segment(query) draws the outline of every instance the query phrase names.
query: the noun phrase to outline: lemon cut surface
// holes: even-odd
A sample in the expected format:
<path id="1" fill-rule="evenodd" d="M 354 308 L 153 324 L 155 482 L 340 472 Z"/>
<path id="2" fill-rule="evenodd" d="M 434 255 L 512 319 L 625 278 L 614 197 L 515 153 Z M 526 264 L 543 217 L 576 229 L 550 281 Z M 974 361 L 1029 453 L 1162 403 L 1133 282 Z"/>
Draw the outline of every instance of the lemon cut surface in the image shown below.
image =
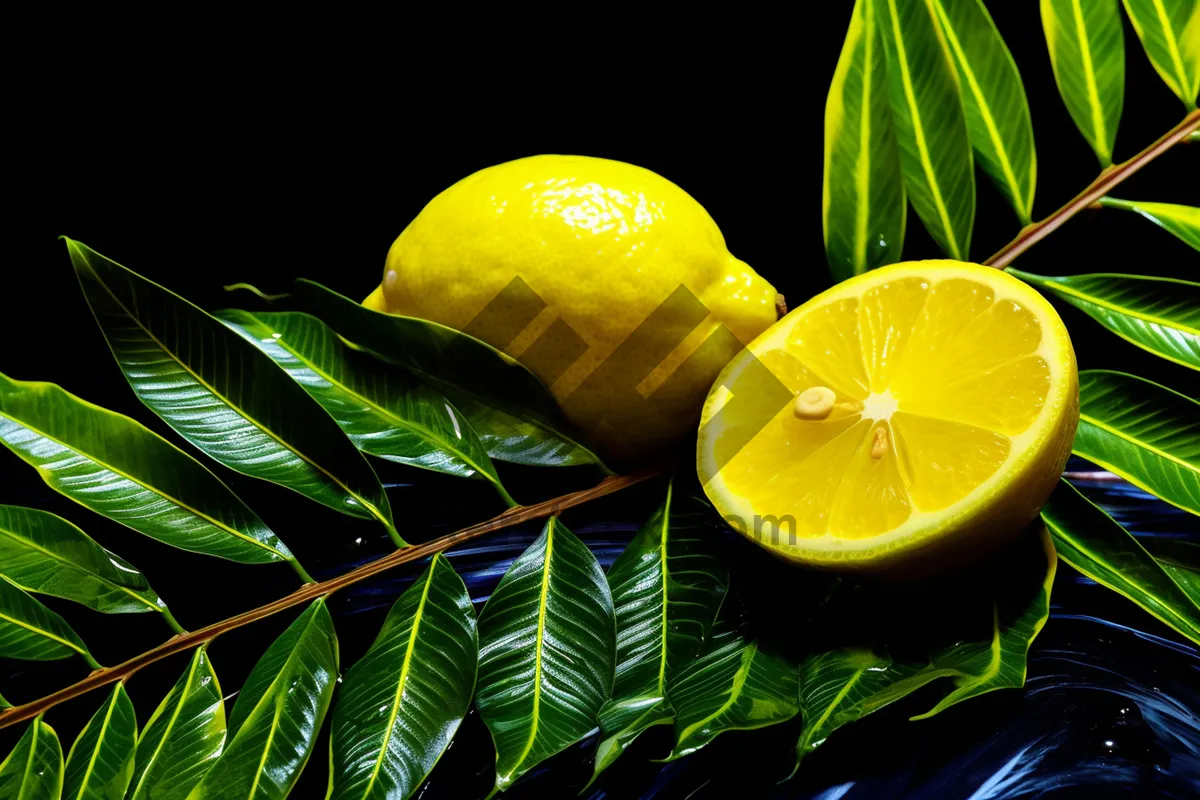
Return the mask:
<path id="1" fill-rule="evenodd" d="M 922 572 L 940 560 L 989 550 L 1033 521 L 1066 463 L 1078 418 L 1078 379 L 1074 354 L 1066 330 L 1053 308 L 1032 288 L 999 270 L 952 261 L 925 261 L 886 266 L 838 285 L 789 313 L 728 364 L 705 401 L 698 447 L 698 468 L 708 496 L 732 526 L 780 555 L 815 566 L 851 570 L 882 570 L 927 559 Z M 755 408 L 754 396 L 770 394 L 755 358 L 794 396 L 782 410 Z"/>

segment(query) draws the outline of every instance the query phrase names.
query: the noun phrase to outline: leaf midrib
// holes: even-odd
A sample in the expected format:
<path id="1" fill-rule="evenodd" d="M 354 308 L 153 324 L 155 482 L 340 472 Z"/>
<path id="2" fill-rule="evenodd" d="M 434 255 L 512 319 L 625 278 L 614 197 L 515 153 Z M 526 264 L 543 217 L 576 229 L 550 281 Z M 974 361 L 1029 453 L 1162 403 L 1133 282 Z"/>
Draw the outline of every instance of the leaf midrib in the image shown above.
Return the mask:
<path id="1" fill-rule="evenodd" d="M 79 792 L 76 796 L 76 800 L 84 798 L 90 779 L 94 772 L 95 765 L 102 747 L 105 736 L 109 728 L 112 716 L 116 703 L 117 694 L 121 686 L 110 695 L 104 719 L 97 735 L 97 740 L 81 782 Z"/>
<path id="2" fill-rule="evenodd" d="M 140 777 L 131 797 L 135 800 L 140 796 L 143 788 L 178 720 L 184 705 L 191 696 L 190 690 L 201 661 L 206 659 L 202 647 L 190 662 L 186 678 L 181 688 L 179 697 L 168 721 L 165 729 L 157 744 L 154 751 Z M 147 725 L 147 730 L 154 722 L 153 717 Z"/>
<path id="3" fill-rule="evenodd" d="M 1131 317 L 1147 322 L 1193 334 L 1200 334 L 1200 329 L 1194 329 L 1184 324 L 1163 318 L 1133 309 L 1116 305 L 1095 295 L 1078 290 L 1059 280 L 1053 279 L 1043 279 L 1045 283 L 1050 285 L 1051 290 L 1122 315 Z M 1140 277 L 1134 280 L 1154 280 Z M 1178 283 L 1189 283 L 1183 280 Z"/>
<path id="4" fill-rule="evenodd" d="M 729 695 L 725 702 L 715 711 L 685 728 L 678 736 L 678 742 L 682 743 L 699 728 L 716 719 L 730 709 L 739 698 L 746 682 L 755 656 L 758 650 L 758 642 L 753 642 L 742 652 L 738 668 L 733 677 Z"/>
<path id="5" fill-rule="evenodd" d="M 86 649 L 82 649 L 75 644 L 49 631 L 40 628 L 10 616 L 2 611 L 0 611 L 0 619 L 61 644 L 81 655 L 87 655 Z M 16 587 L 19 591 L 21 587 Z"/>
<path id="6" fill-rule="evenodd" d="M 849 679 L 826 706 L 824 711 L 816 721 L 808 728 L 804 738 L 804 747 L 811 745 L 813 735 L 822 728 L 832 715 L 834 711 L 866 672 L 866 668 L 862 668 L 855 671 Z"/>
<path id="7" fill-rule="evenodd" d="M 1091 415 L 1080 412 L 1080 421 L 1090 424 L 1138 448 L 1181 466 L 1200 475 L 1200 466 L 1191 464 L 1175 456 L 1138 439 L 1102 422 Z"/>
<path id="8" fill-rule="evenodd" d="M 1100 154 L 1102 161 L 1106 164 L 1111 163 L 1111 154 L 1107 142 L 1108 136 L 1094 71 L 1094 67 L 1080 0 L 1071 0 L 1073 16 L 1073 20 L 1075 24 L 1088 99 L 1092 117 L 1093 131 L 1096 137 L 1095 145 Z"/>

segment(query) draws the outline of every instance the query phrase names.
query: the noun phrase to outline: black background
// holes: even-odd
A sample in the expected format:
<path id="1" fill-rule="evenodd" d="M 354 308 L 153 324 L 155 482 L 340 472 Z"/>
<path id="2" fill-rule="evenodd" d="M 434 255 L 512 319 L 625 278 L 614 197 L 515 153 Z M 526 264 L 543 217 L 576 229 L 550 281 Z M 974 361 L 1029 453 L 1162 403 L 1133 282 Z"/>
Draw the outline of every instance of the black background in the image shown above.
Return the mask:
<path id="1" fill-rule="evenodd" d="M 461 177 L 491 164 L 538 153 L 574 153 L 620 159 L 648 167 L 682 186 L 713 214 L 733 251 L 786 294 L 792 307 L 830 284 L 823 253 L 820 216 L 823 108 L 850 9 L 846 2 L 826 19 L 792 31 L 592 34 L 575 32 L 445 33 L 380 27 L 367 33 L 30 33 L 14 43 L 19 70 L 9 78 L 6 255 L 0 265 L 0 371 L 14 378 L 51 381 L 179 440 L 136 401 L 117 369 L 79 291 L 59 234 L 71 236 L 208 308 L 221 307 L 223 284 L 247 280 L 271 292 L 295 276 L 311 277 L 357 299 L 377 285 L 388 245 L 432 196 Z M 45 489 L 32 470 L 0 451 L 0 502 L 33 505 L 65 515 L 145 570 L 186 627 L 197 627 L 291 591 L 295 581 L 287 569 L 241 567 L 177 552 L 112 525 Z M 1057 96 L 1035 3 L 992 3 L 992 12 L 1022 71 L 1032 110 L 1039 157 L 1036 217 L 1050 213 L 1094 178 L 1098 164 Z M 1196 277 L 1197 253 L 1130 213 L 1089 210 L 1019 260 L 1021 269 L 1046 274 L 1113 271 Z M 387 549 L 378 531 L 223 470 L 221 474 L 288 541 L 318 578 Z M 1116 144 L 1117 159 L 1128 158 L 1179 121 L 1184 109 L 1156 76 L 1126 22 L 1127 62 L 1125 109 Z M 423 478 L 421 491 L 399 486 L 392 504 L 419 540 L 499 512 L 489 493 Z M 1189 371 L 1150 358 L 1066 308 L 1081 367 L 1127 368 L 1188 392 Z M 102 663 L 114 663 L 162 639 L 166 629 L 148 617 L 107 618 L 51 601 L 83 634 Z M 1118 197 L 1197 203 L 1200 146 L 1180 146 L 1124 184 Z M 214 651 L 227 693 L 236 689 L 266 644 L 289 620 L 273 619 L 220 640 Z M 981 172 L 972 257 L 982 261 L 1016 233 L 1016 217 Z M 68 662 L 37 665 L 4 662 L 4 694 L 12 701 L 28 700 L 82 676 L 82 666 Z M 142 724 L 184 665 L 178 656 L 140 674 L 130 685 Z M 361 655 L 382 618 L 381 610 L 338 622 L 345 666 Z M 48 717 L 67 745 L 101 699 L 101 692 L 55 709 Z M 531 500 L 595 480 L 593 474 L 554 478 L 513 474 Z M 905 258 L 938 257 L 937 250 L 914 215 L 909 220 Z M 296 797 L 323 794 L 325 742 L 321 742 Z M 485 736 L 471 737 L 483 771 L 491 761 Z M 613 514 L 642 513 L 624 501 L 610 505 Z M 4 730 L 2 753 L 15 738 Z"/>

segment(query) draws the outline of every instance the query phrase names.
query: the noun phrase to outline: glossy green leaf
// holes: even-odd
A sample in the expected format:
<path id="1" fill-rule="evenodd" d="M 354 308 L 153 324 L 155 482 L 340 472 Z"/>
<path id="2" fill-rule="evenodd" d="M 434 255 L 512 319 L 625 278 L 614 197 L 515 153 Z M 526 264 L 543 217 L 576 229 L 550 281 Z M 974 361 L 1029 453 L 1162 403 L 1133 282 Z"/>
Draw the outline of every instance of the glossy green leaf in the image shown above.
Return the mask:
<path id="1" fill-rule="evenodd" d="M 1040 0 L 1042 21 L 1056 83 L 1073 120 L 1098 157 L 1102 167 L 1112 163 L 1115 140 L 1123 106 L 1125 69 L 1124 35 L 1117 0 Z"/>
<path id="2" fill-rule="evenodd" d="M 8 756 L 0 766 L 0 798 L 7 800 L 59 800 L 63 786 L 63 757 L 61 747 L 56 733 L 39 715 L 31 724 Z"/>
<path id="3" fill-rule="evenodd" d="M 1123 595 L 1192 641 L 1200 643 L 1200 607 L 1129 532 L 1063 479 L 1042 511 L 1042 517 L 1052 534 L 1060 557 L 1083 574 Z"/>
<path id="4" fill-rule="evenodd" d="M 935 241 L 950 258 L 967 261 L 975 210 L 975 189 L 972 151 L 956 72 L 930 3 L 925 0 L 873 0 L 886 55 L 892 117 L 899 146 L 906 190 L 916 212 Z"/>
<path id="5" fill-rule="evenodd" d="M 330 704 L 338 674 L 338 647 L 333 622 L 323 598 L 314 601 L 268 649 L 248 676 L 230 715 L 230 740 L 214 764 L 187 797 L 191 800 L 233 800 L 280 800 L 288 796 L 308 760 Z"/>
<path id="6" fill-rule="evenodd" d="M 1200 403 L 1155 383 L 1124 373 L 1102 370 L 1080 372 L 1080 420 L 1073 447 L 1075 453 L 1123 477 L 1132 483 L 1181 508 L 1200 516 Z"/>
<path id="7" fill-rule="evenodd" d="M 466 586 L 443 555 L 436 555 L 430 566 L 394 604 L 374 644 L 345 677 L 333 717 L 331 739 L 332 775 L 328 797 L 332 800 L 404 800 L 414 795 L 449 745 L 468 710 L 474 689 L 478 647 L 475 613 Z"/>
<path id="8" fill-rule="evenodd" d="M 491 732 L 497 755 L 495 792 L 503 791 L 535 765 L 584 738 L 595 728 L 597 714 L 610 695 L 614 677 L 615 623 L 612 595 L 593 553 L 556 518 L 552 518 L 532 545 L 509 568 L 485 606 L 479 620 L 480 652 L 476 703 L 481 717 Z"/>
<path id="9" fill-rule="evenodd" d="M 0 709 L 11 708 L 12 704 L 8 701 L 0 694 Z"/>
<path id="10" fill-rule="evenodd" d="M 759 640 L 748 638 L 742 631 L 734 630 L 713 636 L 710 649 L 682 670 L 669 687 L 669 700 L 675 711 L 675 744 L 667 760 L 673 760 L 692 753 L 708 744 L 719 735 L 728 731 L 757 729 L 786 721 L 799 713 L 797 664 L 763 647 Z"/>
<path id="11" fill-rule="evenodd" d="M 320 318 L 346 339 L 408 370 L 447 397 L 465 415 L 493 459 L 537 466 L 566 466 L 588 464 L 603 465 L 598 457 L 571 438 L 558 406 L 545 386 L 525 366 L 476 338 L 427 320 L 386 314 L 371 310 L 318 284 L 302 279 L 295 282 L 289 304 Z"/>
<path id="12" fill-rule="evenodd" d="M 39 472 L 48 485 L 78 503 L 174 547 L 246 563 L 266 563 L 293 558 L 290 553 L 269 528 L 214 475 L 196 461 L 136 421 L 84 401 L 53 384 L 11 380 L 0 373 L 0 441 Z"/>
<path id="13" fill-rule="evenodd" d="M 1132 211 L 1173 234 L 1195 249 L 1200 250 L 1200 207 L 1172 204 L 1121 200 L 1113 197 L 1104 197 L 1099 200 L 1101 206 Z"/>
<path id="14" fill-rule="evenodd" d="M 194 652 L 186 670 L 149 719 L 138 740 L 135 761 L 134 776 L 129 795 L 130 800 L 182 800 L 213 765 L 220 754 L 226 738 L 226 715 L 220 686 L 206 651 L 205 645 Z"/>
<path id="15" fill-rule="evenodd" d="M 616 614 L 616 665 L 613 695 L 598 715 L 603 738 L 597 746 L 593 779 L 618 758 L 627 746 L 650 726 L 669 723 L 675 716 L 666 695 L 669 683 L 695 658 L 704 644 L 729 586 L 729 573 L 714 549 L 712 530 L 704 526 L 706 507 L 695 498 L 676 496 L 673 483 L 669 485 L 665 502 L 639 531 L 609 570 L 608 579 Z"/>
<path id="16" fill-rule="evenodd" d="M 0 505 L 0 575 L 26 591 L 71 600 L 105 613 L 163 612 L 166 608 L 140 572 L 127 562 L 102 547 L 72 523 L 51 513 L 17 506 Z"/>
<path id="17" fill-rule="evenodd" d="M 83 642 L 62 617 L 5 579 L 0 577 L 0 657 L 38 661 L 57 660 L 79 655 L 93 668 L 99 667 L 88 651 Z"/>
<path id="18" fill-rule="evenodd" d="M 70 750 L 65 769 L 64 797 L 74 800 L 123 800 L 134 773 L 134 760 L 138 730 L 135 710 L 123 684 L 118 683 L 78 736 Z"/>
<path id="19" fill-rule="evenodd" d="M 1152 537 L 1147 539 L 1139 540 L 1162 568 L 1196 605 L 1200 606 L 1200 543 L 1178 539 Z"/>
<path id="20" fill-rule="evenodd" d="M 842 280 L 901 259 L 906 221 L 906 197 L 895 135 L 892 127 L 886 64 L 873 0 L 856 0 L 848 31 L 826 101 L 825 112 L 823 194 L 823 230 L 828 263 L 835 280 Z"/>
<path id="21" fill-rule="evenodd" d="M 311 315 L 291 312 L 253 312 L 229 310 L 218 313 L 219 317 L 289 373 L 332 417 L 361 451 L 387 460 L 463 477 L 479 476 L 493 483 L 510 505 L 515 505 L 503 488 L 485 448 L 461 413 L 442 395 L 410 374 L 353 351 L 327 325 Z"/>
<path id="22" fill-rule="evenodd" d="M 1132 24 L 1152 64 L 1167 85 L 1189 110 L 1196 108 L 1197 96 L 1200 91 L 1200 0 L 1122 0 Z"/>
<path id="23" fill-rule="evenodd" d="M 265 355 L 195 305 L 75 241 L 66 240 L 83 292 L 117 361 L 138 398 L 188 441 L 217 461 L 243 474 L 277 483 L 343 513 L 378 520 L 394 533 L 387 496 L 370 466 L 327 413 Z"/>
<path id="24" fill-rule="evenodd" d="M 1129 342 L 1161 357 L 1200 371 L 1200 284 L 1182 280 L 1115 274 L 1094 274 L 1065 277 L 1048 277 L 1035 275 L 1008 268 L 1009 273 L 1043 290 L 1054 294 L 1083 311 L 1107 329 Z"/>
<path id="25" fill-rule="evenodd" d="M 959 76 L 970 142 L 983 168 L 1013 207 L 1022 225 L 1030 224 L 1036 183 L 1036 154 L 1029 105 L 1018 68 L 982 0 L 931 0 Z"/>

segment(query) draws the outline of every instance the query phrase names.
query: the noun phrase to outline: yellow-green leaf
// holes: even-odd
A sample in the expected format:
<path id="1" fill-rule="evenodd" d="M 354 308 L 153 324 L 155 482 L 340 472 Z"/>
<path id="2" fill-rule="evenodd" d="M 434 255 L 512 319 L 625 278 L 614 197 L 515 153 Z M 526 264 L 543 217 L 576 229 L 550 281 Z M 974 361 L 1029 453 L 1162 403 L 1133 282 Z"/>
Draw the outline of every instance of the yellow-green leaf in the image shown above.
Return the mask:
<path id="1" fill-rule="evenodd" d="M 823 228 L 827 259 L 835 279 L 841 280 L 899 260 L 905 232 L 906 198 L 899 156 L 891 120 L 887 69 L 873 0 L 856 0 L 848 31 L 825 104 L 825 151 L 823 193 Z"/>
<path id="2" fill-rule="evenodd" d="M 60 743 L 55 730 L 44 721 L 40 714 L 32 723 L 7 757 L 0 765 L 0 798 L 7 800 L 58 800 L 61 796 L 63 781 L 63 757 Z"/>
<path id="3" fill-rule="evenodd" d="M 967 260 L 975 209 L 974 163 L 957 76 L 931 5 L 927 0 L 873 0 L 886 56 L 892 116 L 900 152 L 905 186 L 913 206 L 933 238 L 950 258 Z"/>
<path id="4" fill-rule="evenodd" d="M 1200 0 L 1122 0 L 1132 24 L 1151 62 L 1168 87 L 1178 96 L 1189 110 L 1196 108 L 1197 96 L 1200 91 Z"/>
<path id="5" fill-rule="evenodd" d="M 1121 200 L 1113 197 L 1104 197 L 1099 202 L 1102 206 L 1135 212 L 1181 239 L 1195 249 L 1200 250 L 1200 207 L 1172 204 Z"/>
<path id="6" fill-rule="evenodd" d="M 1030 223 L 1036 183 L 1036 156 L 1030 111 L 1023 83 L 1015 61 L 981 0 L 931 0 L 959 76 L 970 142 L 983 168 L 1012 205 L 1023 225 Z"/>
<path id="7" fill-rule="evenodd" d="M 1081 132 L 1092 147 L 1103 166 L 1111 165 L 1117 129 L 1123 106 L 1125 62 L 1124 38 L 1117 0 L 1040 0 L 1042 21 L 1056 82 L 1069 112 Z"/>

